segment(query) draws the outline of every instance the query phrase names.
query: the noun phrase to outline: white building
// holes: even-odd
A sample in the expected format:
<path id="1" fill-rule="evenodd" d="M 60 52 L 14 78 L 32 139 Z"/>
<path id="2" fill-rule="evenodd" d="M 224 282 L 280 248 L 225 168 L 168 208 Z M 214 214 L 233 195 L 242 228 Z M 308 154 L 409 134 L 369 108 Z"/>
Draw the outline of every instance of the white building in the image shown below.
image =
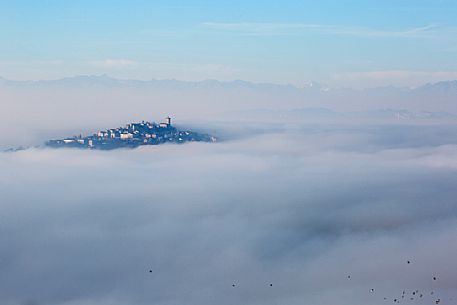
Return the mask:
<path id="1" fill-rule="evenodd" d="M 129 133 L 121 133 L 120 135 L 120 139 L 126 140 L 127 139 L 131 139 L 133 138 L 133 134 Z"/>
<path id="2" fill-rule="evenodd" d="M 169 117 L 165 118 L 165 122 L 164 123 L 160 123 L 159 126 L 161 128 L 167 128 L 171 126 L 171 118 L 168 116 Z"/>

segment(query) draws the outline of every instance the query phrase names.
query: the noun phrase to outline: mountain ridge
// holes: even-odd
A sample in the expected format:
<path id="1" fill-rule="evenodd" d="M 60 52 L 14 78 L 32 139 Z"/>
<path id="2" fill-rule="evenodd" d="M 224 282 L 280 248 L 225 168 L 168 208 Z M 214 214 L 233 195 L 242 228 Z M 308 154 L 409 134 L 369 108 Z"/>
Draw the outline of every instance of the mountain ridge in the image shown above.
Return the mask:
<path id="1" fill-rule="evenodd" d="M 383 86 L 362 88 L 340 87 L 333 87 L 323 84 L 315 82 L 306 83 L 301 86 L 290 84 L 280 84 L 269 82 L 256 82 L 237 79 L 227 81 L 223 81 L 215 79 L 206 79 L 198 81 L 191 81 L 172 79 L 151 79 L 147 80 L 133 79 L 123 79 L 112 77 L 107 74 L 101 74 L 99 75 L 79 75 L 47 80 L 11 80 L 0 76 L 0 84 L 7 85 L 50 85 L 54 84 L 67 85 L 100 85 L 111 86 L 115 85 L 134 86 L 147 86 L 164 85 L 168 87 L 199 88 L 203 88 L 208 89 L 215 88 L 236 89 L 234 88 L 286 89 L 302 91 L 327 92 L 332 91 L 349 91 L 360 92 L 377 90 L 378 91 L 389 91 L 406 92 L 430 90 L 450 90 L 457 91 L 457 80 L 447 80 L 431 83 L 426 83 L 422 85 L 414 87 L 394 86 Z"/>

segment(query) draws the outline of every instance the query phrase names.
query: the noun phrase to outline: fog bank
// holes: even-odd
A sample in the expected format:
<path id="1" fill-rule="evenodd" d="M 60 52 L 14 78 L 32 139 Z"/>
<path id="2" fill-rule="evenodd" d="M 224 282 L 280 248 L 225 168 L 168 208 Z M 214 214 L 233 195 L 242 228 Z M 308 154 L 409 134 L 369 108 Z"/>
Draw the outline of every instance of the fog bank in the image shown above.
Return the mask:
<path id="1" fill-rule="evenodd" d="M 402 291 L 422 290 L 426 296 L 415 304 L 430 304 L 438 296 L 447 304 L 450 297 L 457 297 L 455 268 L 457 216 L 456 199 L 457 144 L 453 138 L 453 127 L 362 126 L 349 128 L 296 125 L 275 129 L 264 127 L 261 131 L 215 144 L 199 143 L 142 147 L 134 150 L 102 151 L 34 149 L 0 155 L 0 183 L 1 203 L 0 300 L 2 304 L 95 304 L 381 304 L 399 297 Z"/>

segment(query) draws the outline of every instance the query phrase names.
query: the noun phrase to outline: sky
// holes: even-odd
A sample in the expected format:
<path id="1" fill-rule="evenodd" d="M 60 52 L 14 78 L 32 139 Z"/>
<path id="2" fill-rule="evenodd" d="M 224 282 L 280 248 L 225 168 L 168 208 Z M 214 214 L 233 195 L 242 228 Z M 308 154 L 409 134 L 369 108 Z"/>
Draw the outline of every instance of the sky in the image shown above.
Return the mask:
<path id="1" fill-rule="evenodd" d="M 203 1 L 199 0 L 181 1 L 86 1 L 29 1 L 0 1 L 0 76 L 10 79 L 23 80 L 53 79 L 77 75 L 107 74 L 117 78 L 148 79 L 172 78 L 193 81 L 207 79 L 231 80 L 240 79 L 257 82 L 290 83 L 299 86 L 314 81 L 336 86 L 364 87 L 389 85 L 410 86 L 457 78 L 457 4 L 452 0 L 322 1 Z"/>

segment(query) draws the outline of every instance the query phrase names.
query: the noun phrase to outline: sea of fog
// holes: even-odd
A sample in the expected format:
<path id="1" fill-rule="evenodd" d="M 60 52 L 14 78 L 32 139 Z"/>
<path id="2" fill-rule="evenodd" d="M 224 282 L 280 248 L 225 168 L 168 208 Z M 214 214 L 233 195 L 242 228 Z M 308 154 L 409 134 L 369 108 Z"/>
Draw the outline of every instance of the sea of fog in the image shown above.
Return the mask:
<path id="1" fill-rule="evenodd" d="M 457 298 L 457 198 L 457 128 L 453 125 L 311 125 L 299 124 L 275 126 L 266 124 L 219 131 L 223 139 L 217 143 L 194 143 L 179 145 L 146 146 L 131 150 L 101 151 L 35 148 L 0 155 L 0 303 L 6 305 L 114 305 L 137 304 L 178 305 L 187 304 L 210 305 L 249 304 L 260 305 L 297 304 L 332 305 L 393 304 L 395 299 L 410 304 L 453 304 Z"/>

